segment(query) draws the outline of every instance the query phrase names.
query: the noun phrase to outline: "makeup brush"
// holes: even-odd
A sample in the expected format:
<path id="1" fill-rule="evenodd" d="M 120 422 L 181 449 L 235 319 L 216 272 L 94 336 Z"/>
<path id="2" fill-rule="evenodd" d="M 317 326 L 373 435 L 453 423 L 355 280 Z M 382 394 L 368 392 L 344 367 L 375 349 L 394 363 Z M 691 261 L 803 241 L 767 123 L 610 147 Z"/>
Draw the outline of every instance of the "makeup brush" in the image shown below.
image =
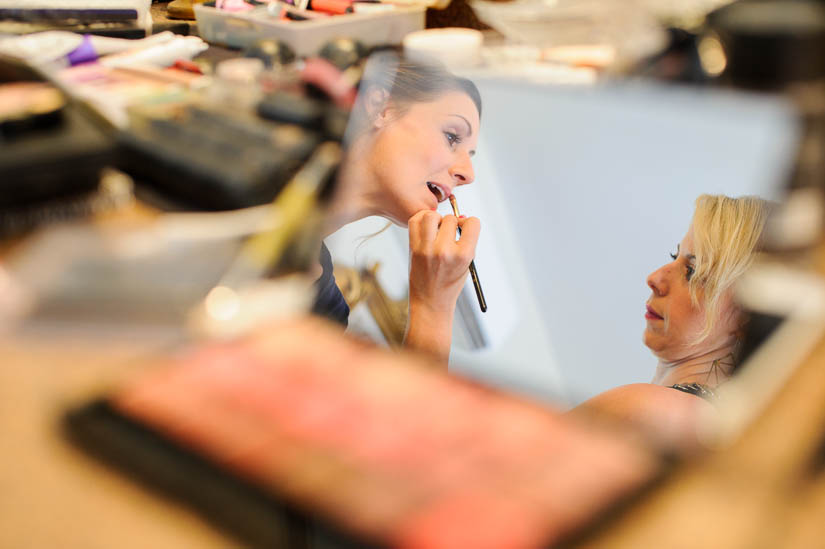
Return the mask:
<path id="1" fill-rule="evenodd" d="M 469 270 L 480 308 L 482 312 L 486 312 L 487 308 L 486 302 L 480 283 L 474 261 L 470 261 Z M 456 218 L 460 217 L 458 206 L 455 196 L 451 194 L 449 197 L 450 204 Z M 460 237 L 461 234 L 461 229 L 459 226 L 458 231 Z"/>

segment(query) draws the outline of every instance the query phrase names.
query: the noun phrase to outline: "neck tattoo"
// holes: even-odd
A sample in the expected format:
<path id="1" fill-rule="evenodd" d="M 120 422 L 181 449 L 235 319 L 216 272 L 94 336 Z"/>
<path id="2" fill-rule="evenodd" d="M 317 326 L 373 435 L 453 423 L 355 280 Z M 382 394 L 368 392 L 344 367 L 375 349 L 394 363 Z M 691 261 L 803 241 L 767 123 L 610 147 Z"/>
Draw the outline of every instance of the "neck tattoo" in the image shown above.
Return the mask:
<path id="1" fill-rule="evenodd" d="M 708 368 L 704 384 L 708 385 L 717 386 L 728 379 L 731 375 L 735 365 L 735 359 L 734 352 L 731 352 L 723 357 L 713 360 L 709 369 Z"/>
<path id="2" fill-rule="evenodd" d="M 688 357 L 672 362 L 660 360 L 652 383 L 663 385 L 671 385 L 675 383 L 698 383 L 711 387 L 715 387 L 725 382 L 732 374 L 735 367 L 738 345 L 723 345 L 701 355 Z"/>

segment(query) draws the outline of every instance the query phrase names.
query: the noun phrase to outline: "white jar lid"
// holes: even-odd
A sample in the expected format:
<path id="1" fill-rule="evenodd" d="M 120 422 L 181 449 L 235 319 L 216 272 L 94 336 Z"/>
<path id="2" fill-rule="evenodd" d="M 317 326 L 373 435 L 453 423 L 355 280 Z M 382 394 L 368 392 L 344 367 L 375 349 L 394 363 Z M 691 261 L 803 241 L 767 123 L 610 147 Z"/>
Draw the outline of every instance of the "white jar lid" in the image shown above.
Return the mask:
<path id="1" fill-rule="evenodd" d="M 420 58 L 427 59 L 437 59 L 452 68 L 459 68 L 478 65 L 481 59 L 480 55 L 483 39 L 482 33 L 477 30 L 465 28 L 438 28 L 413 32 L 405 36 L 402 43 L 405 54 L 412 59 Z"/>

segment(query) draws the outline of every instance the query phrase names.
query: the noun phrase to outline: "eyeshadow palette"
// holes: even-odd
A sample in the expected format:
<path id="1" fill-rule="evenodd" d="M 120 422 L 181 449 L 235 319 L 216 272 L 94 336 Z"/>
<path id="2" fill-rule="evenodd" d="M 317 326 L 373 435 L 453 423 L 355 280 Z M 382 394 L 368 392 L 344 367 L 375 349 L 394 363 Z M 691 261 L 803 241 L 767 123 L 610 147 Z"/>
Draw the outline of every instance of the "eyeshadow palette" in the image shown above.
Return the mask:
<path id="1" fill-rule="evenodd" d="M 282 322 L 234 342 L 203 344 L 158 360 L 103 399 L 67 414 L 66 429 L 73 441 L 192 505 L 254 546 L 303 547 L 313 532 L 323 532 L 333 546 L 438 548 L 443 547 L 544 547 L 558 543 L 648 485 L 664 471 L 662 456 L 623 429 L 605 429 L 436 370 L 420 357 L 389 352 L 348 337 L 317 319 Z"/>

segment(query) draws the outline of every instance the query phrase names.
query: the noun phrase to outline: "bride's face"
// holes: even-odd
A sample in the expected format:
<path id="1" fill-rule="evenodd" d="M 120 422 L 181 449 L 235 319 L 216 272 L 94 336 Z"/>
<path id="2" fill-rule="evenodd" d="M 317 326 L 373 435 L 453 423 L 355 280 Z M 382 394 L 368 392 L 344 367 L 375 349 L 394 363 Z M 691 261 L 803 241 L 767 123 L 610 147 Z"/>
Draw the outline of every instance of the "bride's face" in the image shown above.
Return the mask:
<path id="1" fill-rule="evenodd" d="M 446 200 L 457 186 L 473 183 L 474 175 L 471 159 L 475 152 L 479 131 L 479 115 L 474 102 L 466 93 L 451 90 L 432 101 L 412 104 L 400 111 L 393 108 L 391 104 L 380 114 L 375 127 L 375 137 L 366 161 L 377 183 L 375 195 L 371 199 L 375 215 L 381 215 L 402 226 L 406 226 L 409 219 L 421 210 L 435 210 L 440 202 Z"/>

